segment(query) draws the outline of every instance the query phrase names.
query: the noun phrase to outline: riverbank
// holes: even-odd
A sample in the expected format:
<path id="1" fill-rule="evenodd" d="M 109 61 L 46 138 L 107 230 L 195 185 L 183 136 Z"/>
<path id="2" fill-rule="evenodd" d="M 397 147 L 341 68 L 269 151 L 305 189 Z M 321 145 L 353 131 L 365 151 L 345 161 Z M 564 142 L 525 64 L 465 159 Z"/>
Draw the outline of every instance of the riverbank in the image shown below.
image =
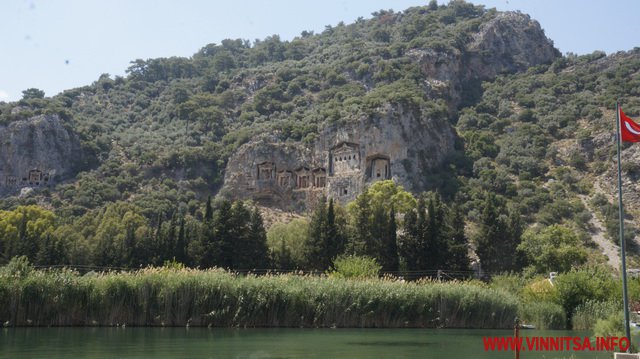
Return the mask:
<path id="1" fill-rule="evenodd" d="M 224 327 L 288 327 L 303 328 L 344 327 L 367 328 L 512 328 L 518 309 L 517 298 L 503 291 L 465 283 L 405 282 L 393 279 L 355 280 L 327 277 L 287 275 L 241 276 L 219 269 L 205 270 L 157 268 L 148 268 L 137 271 L 122 273 L 93 273 L 84 275 L 68 270 L 44 271 L 33 270 L 0 277 L 0 319 L 5 326 L 199 326 Z"/>

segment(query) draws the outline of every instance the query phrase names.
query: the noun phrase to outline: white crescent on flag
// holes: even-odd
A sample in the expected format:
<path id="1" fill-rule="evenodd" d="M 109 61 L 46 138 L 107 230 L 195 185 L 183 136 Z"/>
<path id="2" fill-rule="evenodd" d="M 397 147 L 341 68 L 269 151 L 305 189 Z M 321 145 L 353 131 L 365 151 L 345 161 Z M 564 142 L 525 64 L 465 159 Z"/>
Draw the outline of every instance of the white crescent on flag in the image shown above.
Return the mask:
<path id="1" fill-rule="evenodd" d="M 640 135 L 640 132 L 632 128 L 632 126 L 628 123 L 630 122 L 624 121 L 625 125 L 625 126 L 627 129 L 627 130 L 636 135 Z"/>

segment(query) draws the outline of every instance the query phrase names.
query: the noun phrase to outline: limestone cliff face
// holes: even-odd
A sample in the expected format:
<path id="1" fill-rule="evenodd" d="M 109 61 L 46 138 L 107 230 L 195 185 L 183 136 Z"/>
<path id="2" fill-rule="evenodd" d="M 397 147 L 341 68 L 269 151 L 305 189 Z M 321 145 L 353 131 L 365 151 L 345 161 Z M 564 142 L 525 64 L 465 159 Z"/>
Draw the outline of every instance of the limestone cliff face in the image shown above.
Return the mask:
<path id="1" fill-rule="evenodd" d="M 492 20 L 482 25 L 467 49 L 470 55 L 466 65 L 469 70 L 466 74 L 467 78 L 477 77 L 482 78 L 491 78 L 500 73 L 522 71 L 534 65 L 551 62 L 555 58 L 560 56 L 559 51 L 554 48 L 552 41 L 546 37 L 538 22 L 531 19 L 529 15 L 514 12 L 501 13 Z"/>
<path id="2" fill-rule="evenodd" d="M 253 199 L 263 204 L 293 210 L 308 208 L 322 193 L 344 203 L 354 199 L 364 187 L 376 181 L 391 179 L 413 192 L 425 189 L 424 175 L 438 167 L 454 149 L 455 132 L 446 118 L 428 118 L 418 112 L 405 109 L 399 104 L 390 103 L 376 111 L 375 115 L 355 121 L 347 121 L 347 125 L 325 125 L 314 144 L 283 143 L 275 133 L 244 145 L 229 159 L 222 195 L 233 198 Z M 409 50 L 406 56 L 419 64 L 424 78 L 424 92 L 428 99 L 446 99 L 451 116 L 473 86 L 479 86 L 482 80 L 490 79 L 502 73 L 523 71 L 532 66 L 553 61 L 559 54 L 538 24 L 527 15 L 516 13 L 502 13 L 481 26 L 463 50 L 453 49 L 442 50 L 423 48 Z"/>
<path id="3" fill-rule="evenodd" d="M 242 146 L 230 159 L 227 167 L 224 187 L 220 194 L 230 198 L 253 199 L 262 204 L 297 211 L 312 207 L 316 200 L 323 194 L 344 203 L 352 200 L 368 185 L 380 180 L 391 179 L 411 190 L 420 191 L 424 186 L 424 174 L 439 165 L 453 149 L 455 137 L 452 129 L 447 122 L 416 118 L 412 112 L 405 111 L 399 106 L 388 105 L 381 113 L 373 118 L 364 118 L 349 126 L 329 126 L 324 129 L 313 145 L 280 142 L 276 135 L 266 136 Z"/>
<path id="4" fill-rule="evenodd" d="M 43 115 L 24 120 L 13 122 L 6 126 L 0 126 L 0 193 L 13 193 L 24 187 L 46 187 L 62 179 L 70 177 L 74 174 L 74 164 L 80 162 L 80 144 L 76 135 L 63 126 L 58 116 L 48 116 Z"/>
<path id="5" fill-rule="evenodd" d="M 546 37 L 538 22 L 531 19 L 528 15 L 517 12 L 505 12 L 499 14 L 492 20 L 482 25 L 464 50 L 440 51 L 428 48 L 408 50 L 408 55 L 420 64 L 427 86 L 427 93 L 433 96 L 445 96 L 449 98 L 449 108 L 452 112 L 459 105 L 463 93 L 470 91 L 471 87 L 480 85 L 480 81 L 491 79 L 502 73 L 511 73 L 519 71 L 523 71 L 532 66 L 551 62 L 561 55 L 558 50 L 554 48 L 552 41 Z"/>

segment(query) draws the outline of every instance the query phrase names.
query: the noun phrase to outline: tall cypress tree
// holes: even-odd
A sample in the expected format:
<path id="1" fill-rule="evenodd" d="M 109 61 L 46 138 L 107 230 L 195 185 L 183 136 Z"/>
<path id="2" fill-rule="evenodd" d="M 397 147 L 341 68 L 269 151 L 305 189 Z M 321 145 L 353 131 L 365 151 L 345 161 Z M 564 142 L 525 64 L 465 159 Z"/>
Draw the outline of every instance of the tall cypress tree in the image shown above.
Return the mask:
<path id="1" fill-rule="evenodd" d="M 486 196 L 481 217 L 480 229 L 475 239 L 477 249 L 476 252 L 481 262 L 482 268 L 485 272 L 500 272 L 514 269 L 513 263 L 513 259 L 516 255 L 513 243 L 519 241 L 519 237 L 515 239 L 514 235 L 520 230 L 510 229 L 508 218 L 504 215 L 505 209 L 500 204 L 495 194 L 489 192 Z"/>
<path id="2" fill-rule="evenodd" d="M 404 259 L 408 270 L 418 270 L 418 262 L 420 253 L 419 246 L 419 235 L 417 214 L 415 209 L 409 209 L 404 216 L 404 223 L 403 232 L 400 238 L 399 252 Z"/>
<path id="3" fill-rule="evenodd" d="M 465 222 L 464 215 L 461 208 L 458 204 L 454 204 L 452 209 L 449 212 L 447 221 L 448 223 L 448 239 L 449 255 L 446 267 L 447 269 L 459 271 L 466 271 L 470 270 L 470 266 L 468 254 L 468 240 L 465 234 Z"/>
<path id="4" fill-rule="evenodd" d="M 167 260 L 172 260 L 175 255 L 176 243 L 176 239 L 177 219 L 175 214 L 169 223 L 168 227 L 166 230 L 167 232 L 165 237 L 166 239 L 163 258 L 163 262 Z"/>
<path id="5" fill-rule="evenodd" d="M 427 218 L 426 203 L 423 194 L 418 200 L 416 210 L 417 210 L 416 233 L 416 248 L 417 252 L 416 265 L 415 269 L 420 270 L 428 269 L 430 264 L 429 261 L 430 259 L 429 254 L 431 250 L 427 235 L 428 223 Z"/>
<path id="6" fill-rule="evenodd" d="M 322 196 L 312 214 L 308 232 L 308 239 L 306 251 L 306 261 L 309 268 L 317 270 L 325 270 L 329 267 L 330 259 L 328 259 L 327 238 L 329 234 L 328 231 L 328 225 L 326 197 Z"/>
<path id="7" fill-rule="evenodd" d="M 165 247 L 165 240 L 163 230 L 162 231 L 163 225 L 163 215 L 159 213 L 155 232 L 154 236 L 154 240 L 155 244 L 152 251 L 152 258 L 151 262 L 156 265 L 162 265 L 163 250 Z"/>
<path id="8" fill-rule="evenodd" d="M 230 251 L 231 262 L 228 268 L 248 270 L 253 268 L 253 254 L 250 229 L 251 213 L 242 201 L 235 201 L 232 207 L 231 222 L 231 235 L 230 241 L 225 244 L 226 248 Z"/>
<path id="9" fill-rule="evenodd" d="M 215 213 L 213 223 L 214 239 L 213 243 L 208 243 L 207 250 L 207 256 L 212 256 L 211 260 L 214 264 L 224 268 L 233 268 L 233 231 L 232 204 L 227 200 L 223 200 Z"/>
<path id="10" fill-rule="evenodd" d="M 251 268 L 258 269 L 266 269 L 269 265 L 269 258 L 266 232 L 262 217 L 257 207 L 251 212 L 250 228 L 250 232 L 249 236 L 250 240 L 251 256 Z"/>
<path id="11" fill-rule="evenodd" d="M 383 257 L 385 235 L 387 234 L 388 216 L 382 203 L 372 204 L 372 214 L 369 227 L 370 239 L 369 244 L 367 247 L 366 255 L 379 260 Z"/>
<path id="12" fill-rule="evenodd" d="M 372 255 L 369 253 L 375 253 L 375 245 L 374 240 L 371 234 L 371 219 L 370 196 L 367 188 L 355 199 L 355 216 L 349 242 L 348 241 L 347 253 L 354 255 Z"/>
<path id="13" fill-rule="evenodd" d="M 329 266 L 337 256 L 342 253 L 344 245 L 343 235 L 338 227 L 336 220 L 336 216 L 333 198 L 332 197 L 329 201 L 327 212 L 327 230 L 326 241 L 327 239 L 326 248 L 326 258 L 328 262 Z"/>
<path id="14" fill-rule="evenodd" d="M 207 222 L 212 220 L 213 216 L 213 211 L 211 203 L 211 196 L 209 195 L 207 199 L 206 205 L 205 208 L 204 221 Z"/>
<path id="15" fill-rule="evenodd" d="M 508 212 L 508 217 L 506 221 L 507 233 L 504 243 L 500 251 L 505 254 L 503 258 L 502 266 L 503 270 L 516 271 L 522 268 L 526 265 L 526 259 L 523 252 L 517 251 L 517 248 L 521 242 L 521 237 L 523 233 L 523 228 L 524 228 L 520 214 L 516 209 L 513 209 Z"/>
<path id="16" fill-rule="evenodd" d="M 433 194 L 429 199 L 428 204 L 427 221 L 424 234 L 425 252 L 426 263 L 425 264 L 425 268 L 433 270 L 444 269 L 447 255 L 447 244 L 445 240 L 444 221 L 444 210 L 438 194 Z"/>
<path id="17" fill-rule="evenodd" d="M 135 229 L 132 225 L 127 225 L 125 229 L 125 237 L 123 243 L 122 242 L 123 247 L 121 252 L 120 263 L 125 266 L 130 267 L 134 267 L 140 264 L 135 262 L 135 249 L 137 241 L 135 234 Z"/>
<path id="18" fill-rule="evenodd" d="M 395 208 L 392 206 L 387 219 L 385 222 L 385 227 L 382 236 L 380 256 L 380 262 L 383 271 L 398 271 L 399 267 L 399 263 L 397 241 L 397 228 L 395 216 Z"/>
<path id="19" fill-rule="evenodd" d="M 175 253 L 174 253 L 176 261 L 183 264 L 187 264 L 186 248 L 187 246 L 185 235 L 185 220 L 184 216 L 181 216 L 179 222 L 179 226 L 176 244 L 175 247 Z"/>

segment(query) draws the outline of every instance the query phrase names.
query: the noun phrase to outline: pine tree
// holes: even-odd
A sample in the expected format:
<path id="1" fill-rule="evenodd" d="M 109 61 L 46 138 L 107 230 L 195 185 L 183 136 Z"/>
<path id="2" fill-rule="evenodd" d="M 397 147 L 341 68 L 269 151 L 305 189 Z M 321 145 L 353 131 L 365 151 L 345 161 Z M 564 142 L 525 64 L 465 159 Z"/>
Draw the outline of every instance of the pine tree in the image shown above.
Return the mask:
<path id="1" fill-rule="evenodd" d="M 39 248 L 38 252 L 35 259 L 34 264 L 45 265 L 51 265 L 66 264 L 66 252 L 63 241 L 59 239 L 54 237 L 47 233 L 42 239 Z"/>
<path id="2" fill-rule="evenodd" d="M 133 250 L 132 259 L 134 266 L 144 267 L 148 265 L 153 264 L 156 247 L 154 243 L 154 236 L 151 229 L 147 229 L 142 236 L 136 238 L 136 242 Z"/>
<path id="3" fill-rule="evenodd" d="M 286 245 L 285 238 L 282 236 L 280 244 L 280 251 L 274 259 L 274 262 L 277 262 L 278 269 L 287 270 L 294 268 L 294 263 L 289 249 Z"/>

